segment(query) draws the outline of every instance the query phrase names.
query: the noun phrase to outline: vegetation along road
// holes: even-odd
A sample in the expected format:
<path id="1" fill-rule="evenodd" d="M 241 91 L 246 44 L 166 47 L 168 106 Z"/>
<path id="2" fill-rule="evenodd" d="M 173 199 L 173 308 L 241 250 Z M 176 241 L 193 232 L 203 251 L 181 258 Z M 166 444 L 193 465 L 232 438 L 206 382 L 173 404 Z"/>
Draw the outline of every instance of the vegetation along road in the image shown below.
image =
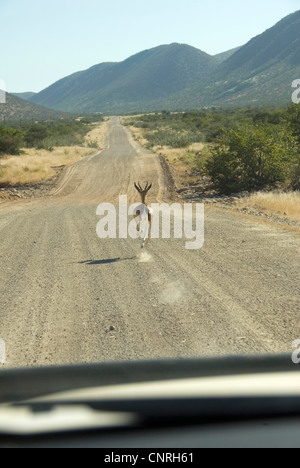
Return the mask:
<path id="1" fill-rule="evenodd" d="M 300 336 L 300 237 L 297 228 L 279 226 L 266 221 L 212 207 L 205 208 L 205 244 L 201 250 L 185 250 L 185 239 L 153 239 L 142 256 L 139 239 L 99 239 L 96 234 L 96 208 L 100 202 L 117 203 L 119 194 L 127 194 L 129 202 L 139 201 L 133 186 L 134 181 L 153 182 L 148 202 L 172 201 L 170 181 L 157 156 L 137 145 L 115 117 L 109 129 L 106 149 L 79 162 L 64 171 L 50 197 L 1 203 L 0 208 L 0 313 L 0 338 L 6 342 L 7 360 L 5 367 L 164 357 L 262 353 L 292 351 L 292 342 Z"/>

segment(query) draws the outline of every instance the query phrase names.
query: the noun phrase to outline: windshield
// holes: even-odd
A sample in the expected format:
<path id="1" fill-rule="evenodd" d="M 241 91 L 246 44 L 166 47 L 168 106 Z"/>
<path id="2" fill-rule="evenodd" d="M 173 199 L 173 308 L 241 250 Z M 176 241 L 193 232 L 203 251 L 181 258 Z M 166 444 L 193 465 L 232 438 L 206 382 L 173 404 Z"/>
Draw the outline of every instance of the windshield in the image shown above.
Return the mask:
<path id="1" fill-rule="evenodd" d="M 233 1 L 187 2 L 120 2 L 15 0 L 0 3 L 2 43 L 0 79 L 0 371 L 16 368 L 129 361 L 290 353 L 295 365 L 300 361 L 300 69 L 300 11 L 295 11 L 294 1 L 239 4 Z"/>

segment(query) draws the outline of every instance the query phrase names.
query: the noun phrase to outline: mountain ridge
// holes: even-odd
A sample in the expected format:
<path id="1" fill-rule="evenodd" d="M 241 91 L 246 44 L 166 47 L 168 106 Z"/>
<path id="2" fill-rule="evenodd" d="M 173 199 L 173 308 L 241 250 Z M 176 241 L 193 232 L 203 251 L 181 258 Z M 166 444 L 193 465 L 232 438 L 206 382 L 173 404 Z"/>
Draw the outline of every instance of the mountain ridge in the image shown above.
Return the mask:
<path id="1" fill-rule="evenodd" d="M 34 119 L 39 120 L 56 119 L 65 116 L 66 114 L 55 110 L 46 108 L 42 106 L 35 104 L 14 95 L 10 93 L 6 93 L 6 102 L 0 105 L 0 122 L 26 120 L 30 120 Z"/>
<path id="2" fill-rule="evenodd" d="M 60 80 L 36 95 L 29 101 L 62 110 L 75 111 L 99 111 L 104 110 L 108 111 L 110 107 L 117 107 L 120 102 L 133 110 L 136 105 L 136 101 L 145 105 L 158 99 L 164 99 L 194 83 L 205 78 L 208 74 L 215 69 L 218 63 L 217 59 L 196 48 L 183 44 L 174 43 L 165 45 L 142 51 L 128 58 L 122 62 L 98 64 L 84 71 L 73 74 Z"/>
<path id="3" fill-rule="evenodd" d="M 36 94 L 35 92 L 26 92 L 20 93 L 12 92 L 9 94 L 11 94 L 26 101 L 27 100 L 28 100 Z"/>
<path id="4" fill-rule="evenodd" d="M 65 77 L 30 98 L 31 102 L 61 111 L 78 112 L 100 112 L 111 114 L 168 110 L 172 111 L 196 109 L 206 107 L 280 106 L 291 102 L 291 82 L 300 77 L 300 10 L 287 16 L 261 34 L 253 38 L 241 47 L 213 56 L 188 45 L 175 43 L 160 46 L 142 51 L 121 62 L 105 62 Z"/>
<path id="5" fill-rule="evenodd" d="M 291 87 L 292 81 L 300 76 L 300 10 L 281 20 L 263 33 L 252 39 L 216 68 L 213 76 L 204 82 L 196 84 L 174 97 L 180 105 L 184 104 L 189 108 L 195 106 L 244 106 L 271 105 L 275 106 L 288 104 L 291 100 Z M 193 101 L 189 98 L 192 94 L 194 97 Z"/>

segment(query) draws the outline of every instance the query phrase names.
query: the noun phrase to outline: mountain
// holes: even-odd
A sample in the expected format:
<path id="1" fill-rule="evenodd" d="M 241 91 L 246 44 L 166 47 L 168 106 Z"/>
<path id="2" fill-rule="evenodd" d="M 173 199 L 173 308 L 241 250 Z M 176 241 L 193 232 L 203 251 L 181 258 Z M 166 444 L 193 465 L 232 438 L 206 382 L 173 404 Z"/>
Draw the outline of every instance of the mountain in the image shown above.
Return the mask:
<path id="1" fill-rule="evenodd" d="M 214 58 L 218 63 L 219 64 L 223 62 L 233 55 L 234 53 L 238 51 L 241 47 L 237 47 L 237 48 L 232 49 L 228 51 L 221 53 L 218 54 L 213 56 Z"/>
<path id="2" fill-rule="evenodd" d="M 61 117 L 64 115 L 62 112 L 58 112 L 35 104 L 33 104 L 20 98 L 6 92 L 6 104 L 0 104 L 0 122 L 7 121 L 32 120 L 30 119 L 40 120 L 53 119 Z"/>
<path id="3" fill-rule="evenodd" d="M 294 80 L 300 77 L 300 10 L 283 19 L 273 27 L 251 40 L 218 66 L 214 73 L 205 81 L 189 87 L 182 93 L 174 98 L 178 106 L 184 106 L 188 108 L 207 106 L 236 106 L 285 105 L 291 102 L 292 89 L 291 85 Z"/>
<path id="4" fill-rule="evenodd" d="M 24 100 L 28 100 L 36 94 L 35 92 L 25 92 L 23 93 L 11 93 L 11 94 Z"/>
<path id="5" fill-rule="evenodd" d="M 33 96 L 29 101 L 45 106 L 65 111 L 88 112 L 102 111 L 110 113 L 136 111 L 153 108 L 154 103 L 164 100 L 168 101 L 169 97 L 195 83 L 206 78 L 208 74 L 216 68 L 218 61 L 211 56 L 191 46 L 174 43 L 170 45 L 165 45 L 141 52 L 120 63 L 103 63 L 81 72 L 76 73 L 57 82 L 41 92 Z"/>
<path id="6" fill-rule="evenodd" d="M 283 19 L 274 26 L 251 40 L 244 46 L 213 56 L 187 45 L 177 44 L 165 45 L 141 52 L 119 63 L 103 63 L 64 78 L 30 98 L 31 102 L 54 109 L 72 112 L 100 112 L 112 114 L 166 110 L 182 110 L 216 106 L 228 107 L 285 105 L 291 102 L 292 89 L 291 85 L 294 80 L 300 77 L 300 10 Z"/>

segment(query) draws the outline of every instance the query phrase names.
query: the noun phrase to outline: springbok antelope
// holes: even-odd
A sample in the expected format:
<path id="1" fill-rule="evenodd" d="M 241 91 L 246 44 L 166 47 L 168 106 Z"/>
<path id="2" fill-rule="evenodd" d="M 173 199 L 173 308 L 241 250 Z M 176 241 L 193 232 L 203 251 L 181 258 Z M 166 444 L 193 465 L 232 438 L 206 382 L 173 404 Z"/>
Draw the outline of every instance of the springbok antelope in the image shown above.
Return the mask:
<path id="1" fill-rule="evenodd" d="M 137 231 L 140 232 L 141 228 L 140 224 L 142 220 L 142 215 L 147 216 L 148 222 L 144 238 L 142 244 L 141 249 L 147 246 L 150 240 L 153 211 L 152 208 L 147 205 L 146 201 L 146 197 L 148 193 L 152 186 L 152 183 L 149 185 L 147 181 L 145 188 L 142 188 L 139 182 L 138 184 L 134 183 L 135 188 L 141 196 L 142 205 L 138 206 L 136 211 L 134 217 L 137 222 Z"/>

